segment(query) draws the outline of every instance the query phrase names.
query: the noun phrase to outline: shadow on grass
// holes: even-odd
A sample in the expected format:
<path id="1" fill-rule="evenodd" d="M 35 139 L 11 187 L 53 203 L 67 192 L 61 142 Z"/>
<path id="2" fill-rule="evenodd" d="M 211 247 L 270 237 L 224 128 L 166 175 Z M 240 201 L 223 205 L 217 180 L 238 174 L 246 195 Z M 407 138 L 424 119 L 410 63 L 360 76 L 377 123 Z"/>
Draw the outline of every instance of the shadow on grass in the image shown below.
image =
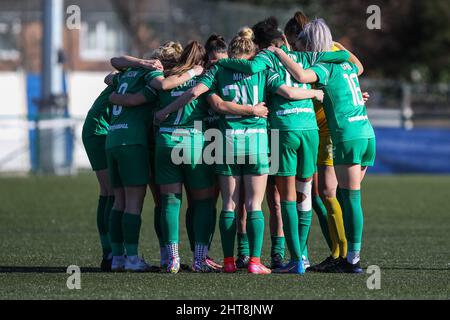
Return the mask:
<path id="1" fill-rule="evenodd" d="M 61 267 L 55 266 L 57 267 L 41 266 L 0 266 L 0 274 L 5 273 L 50 273 L 48 274 L 55 273 L 67 273 L 67 267 Z M 97 267 L 81 267 L 80 269 L 81 273 L 112 273 L 110 272 L 106 272 Z M 152 266 L 149 272 L 152 273 L 157 273 L 161 272 L 160 267 Z M 182 271 L 187 271 L 186 269 Z"/>
<path id="2" fill-rule="evenodd" d="M 0 266 L 0 274 L 3 273 L 67 273 L 67 267 L 57 267 L 37 266 Z M 102 273 L 101 268 L 89 267 L 81 267 L 80 270 L 81 272 L 90 273 Z"/>
<path id="3" fill-rule="evenodd" d="M 0 274 L 5 273 L 67 273 L 67 267 L 59 267 L 37 266 L 0 266 Z M 413 267 L 398 267 L 380 266 L 380 270 L 392 270 L 415 271 L 450 271 L 450 268 L 435 268 Z M 109 273 L 100 270 L 102 269 L 95 267 L 81 267 L 80 270 L 83 273 Z M 192 272 L 188 265 L 183 265 L 180 272 Z M 158 267 L 152 267 L 150 273 L 158 273 L 162 270 Z"/>
<path id="4" fill-rule="evenodd" d="M 380 269 L 383 270 L 394 270 L 413 271 L 450 271 L 450 267 L 444 268 L 435 268 L 417 267 L 394 267 L 384 266 L 380 266 Z"/>

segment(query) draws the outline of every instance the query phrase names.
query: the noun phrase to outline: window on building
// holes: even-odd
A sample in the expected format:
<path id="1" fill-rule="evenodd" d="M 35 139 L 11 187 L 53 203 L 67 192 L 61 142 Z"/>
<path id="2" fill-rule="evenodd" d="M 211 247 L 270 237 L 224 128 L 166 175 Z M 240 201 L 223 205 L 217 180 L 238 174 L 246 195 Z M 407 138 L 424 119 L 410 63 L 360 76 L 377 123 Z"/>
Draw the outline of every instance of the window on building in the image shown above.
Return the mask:
<path id="1" fill-rule="evenodd" d="M 19 19 L 6 20 L 8 19 L 0 19 L 0 60 L 18 60 L 20 56 L 19 47 L 19 37 L 21 30 L 21 24 Z"/>
<path id="2" fill-rule="evenodd" d="M 125 52 L 126 50 L 125 36 L 119 23 L 113 14 L 91 14 L 86 16 L 86 19 L 82 23 L 80 38 L 80 55 L 83 60 L 101 60 L 108 59 L 112 56 Z"/>

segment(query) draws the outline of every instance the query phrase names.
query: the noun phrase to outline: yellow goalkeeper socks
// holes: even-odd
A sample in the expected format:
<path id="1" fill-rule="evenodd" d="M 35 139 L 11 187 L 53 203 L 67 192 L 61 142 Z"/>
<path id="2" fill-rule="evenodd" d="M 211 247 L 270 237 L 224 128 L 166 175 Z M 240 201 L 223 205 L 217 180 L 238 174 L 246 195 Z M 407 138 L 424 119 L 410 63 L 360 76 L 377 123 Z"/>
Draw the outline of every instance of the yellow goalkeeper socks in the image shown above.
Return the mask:
<path id="1" fill-rule="evenodd" d="M 325 205 L 327 209 L 328 217 L 328 225 L 330 233 L 330 237 L 332 242 L 332 255 L 335 259 L 340 256 L 345 258 L 347 255 L 347 241 L 345 233 L 342 210 L 337 198 L 326 198 Z"/>

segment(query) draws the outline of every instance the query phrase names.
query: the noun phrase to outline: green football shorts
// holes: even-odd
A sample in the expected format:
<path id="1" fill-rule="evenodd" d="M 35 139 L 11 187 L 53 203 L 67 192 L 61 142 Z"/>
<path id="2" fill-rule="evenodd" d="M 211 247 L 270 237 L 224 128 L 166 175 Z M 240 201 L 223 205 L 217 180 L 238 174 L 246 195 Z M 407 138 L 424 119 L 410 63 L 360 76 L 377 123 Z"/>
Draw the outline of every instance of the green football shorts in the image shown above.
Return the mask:
<path id="1" fill-rule="evenodd" d="M 269 159 L 268 154 L 263 152 L 263 153 L 252 155 L 235 156 L 234 159 L 224 159 L 223 164 L 216 164 L 216 174 L 226 176 L 233 176 L 256 175 L 263 175 L 269 173 Z"/>
<path id="2" fill-rule="evenodd" d="M 111 184 L 114 188 L 118 188 L 126 186 L 134 186 L 147 185 L 149 182 L 150 171 L 149 166 L 149 156 L 148 147 L 143 145 L 127 145 L 116 147 L 106 150 L 108 164 L 109 176 Z"/>
<path id="3" fill-rule="evenodd" d="M 106 153 L 105 149 L 106 135 L 92 135 L 87 137 L 83 136 L 82 139 L 87 155 L 93 171 L 98 171 L 107 169 L 107 160 Z"/>
<path id="4" fill-rule="evenodd" d="M 358 164 L 362 166 L 373 166 L 375 161 L 376 153 L 376 138 L 369 138 L 367 139 L 361 139 L 342 142 L 336 145 L 334 151 L 334 165 L 351 165 Z"/>
<path id="5" fill-rule="evenodd" d="M 294 131 L 279 131 L 279 137 L 278 150 L 271 150 L 271 171 L 275 170 L 274 176 L 296 176 L 302 178 L 308 178 L 313 176 L 317 168 L 317 162 L 319 142 L 319 137 L 318 130 L 296 130 Z M 275 151 L 278 151 L 278 155 Z"/>
<path id="6" fill-rule="evenodd" d="M 155 179 L 156 175 L 155 166 L 156 166 L 155 161 L 155 153 L 156 155 L 155 145 L 150 145 L 148 148 L 149 156 L 149 160 L 150 178 L 150 183 L 155 184 L 156 184 Z"/>
<path id="7" fill-rule="evenodd" d="M 156 184 L 163 185 L 178 183 L 183 183 L 188 187 L 195 190 L 204 189 L 214 186 L 215 181 L 214 170 L 214 166 L 205 164 L 202 160 L 202 149 L 196 148 L 191 150 L 191 157 L 184 158 L 182 153 L 179 148 L 167 146 L 160 146 L 156 145 L 155 160 Z"/>

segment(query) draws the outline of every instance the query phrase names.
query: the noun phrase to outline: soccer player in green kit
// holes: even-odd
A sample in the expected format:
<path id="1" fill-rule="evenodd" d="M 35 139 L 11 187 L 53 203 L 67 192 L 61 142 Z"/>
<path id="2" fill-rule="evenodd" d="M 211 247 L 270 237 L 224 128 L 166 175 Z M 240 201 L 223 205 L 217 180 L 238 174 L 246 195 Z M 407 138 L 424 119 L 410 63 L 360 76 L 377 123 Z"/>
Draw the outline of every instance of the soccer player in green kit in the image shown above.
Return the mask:
<path id="1" fill-rule="evenodd" d="M 111 267 L 112 257 L 111 246 L 108 233 L 109 228 L 108 226 L 109 214 L 114 202 L 114 194 L 109 182 L 108 175 L 105 147 L 106 137 L 108 133 L 110 117 L 109 113 L 110 111 L 109 95 L 115 90 L 115 86 L 111 85 L 104 89 L 95 101 L 89 111 L 86 117 L 82 132 L 82 140 L 91 165 L 92 169 L 96 174 L 100 189 L 97 210 L 97 228 L 99 233 L 103 255 L 101 266 L 101 271 L 110 271 Z"/>
<path id="2" fill-rule="evenodd" d="M 105 88 L 95 101 L 89 111 L 86 117 L 82 132 L 82 140 L 92 168 L 96 175 L 99 185 L 100 191 L 97 209 L 97 227 L 100 237 L 103 254 L 101 265 L 101 271 L 111 271 L 112 256 L 111 247 L 109 236 L 109 218 L 110 212 L 114 203 L 114 193 L 109 181 L 108 175 L 105 145 L 109 128 L 111 108 L 112 107 L 109 101 L 109 95 L 116 89 L 118 75 L 112 74 L 107 77 L 111 81 L 107 88 Z M 156 60 L 143 60 L 132 57 L 124 56 L 121 60 L 131 65 L 140 66 L 144 68 L 155 69 L 160 68 L 160 63 Z M 122 70 L 121 65 L 112 65 L 118 70 Z"/>
<path id="3" fill-rule="evenodd" d="M 155 184 L 155 152 L 156 146 L 154 129 L 152 125 L 149 135 L 149 152 L 150 156 L 151 182 L 149 185 L 153 195 L 155 204 L 154 213 L 154 226 L 160 245 L 160 257 L 161 255 L 160 266 L 165 269 L 169 262 L 169 258 L 167 252 L 162 233 L 161 218 L 161 199 L 159 186 Z M 165 77 L 162 71 L 153 70 L 145 76 L 145 80 L 148 86 L 158 90 L 167 90 L 175 88 L 183 84 L 192 78 L 188 70 L 184 73 L 180 75 L 176 75 Z M 156 59 L 161 62 L 162 67 L 156 70 L 164 69 L 169 70 L 178 64 L 183 48 L 178 42 L 168 41 L 163 45 L 154 50 L 150 55 L 150 59 Z M 146 96 L 140 93 L 125 99 L 125 96 L 120 96 L 112 95 L 112 100 L 120 104 L 121 100 L 124 101 L 123 106 L 136 106 L 146 103 Z M 133 62 L 128 61 L 125 57 L 111 59 L 113 66 L 128 67 L 133 67 Z M 202 66 L 194 66 L 192 70 L 196 75 L 200 75 L 203 71 Z"/>
<path id="4" fill-rule="evenodd" d="M 249 251 L 248 238 L 245 232 L 246 218 L 246 214 L 243 201 L 244 197 L 242 192 L 241 198 L 241 202 L 238 206 L 237 234 L 238 248 L 238 256 L 236 262 L 237 268 L 246 269 L 250 258 L 249 255 Z M 205 47 L 208 57 L 208 63 L 211 69 L 219 60 L 228 58 L 228 45 L 223 37 L 213 34 L 207 41 Z M 206 122 L 207 127 L 219 129 L 219 115 L 213 111 L 215 110 L 211 108 L 210 109 L 211 116 L 208 118 L 212 120 Z M 217 191 L 220 192 L 218 185 L 217 186 Z"/>
<path id="5" fill-rule="evenodd" d="M 279 132 L 280 141 L 276 147 L 280 158 L 278 170 L 272 173 L 274 177 L 276 188 L 279 193 L 284 233 L 291 256 L 291 260 L 287 265 L 274 268 L 276 273 L 304 273 L 304 267 L 301 254 L 306 251 L 306 247 L 312 216 L 311 184 L 313 174 L 316 170 L 317 153 L 319 141 L 317 124 L 312 99 L 293 101 L 277 94 L 270 94 L 268 100 L 270 129 Z M 262 51 L 252 61 L 231 59 L 218 61 L 220 65 L 251 74 L 270 68 L 279 74 L 288 87 L 299 87 L 310 90 L 310 85 L 297 82 L 281 63 L 276 55 L 268 51 Z M 278 28 L 278 22 L 272 17 L 258 23 L 253 27 L 256 45 L 263 49 L 273 45 L 280 47 L 284 44 L 283 35 Z M 307 68 L 318 61 L 341 62 L 345 61 L 350 57 L 349 53 L 344 51 L 336 53 L 302 53 L 288 51 L 289 56 L 299 64 Z"/>
<path id="6" fill-rule="evenodd" d="M 210 225 L 214 207 L 214 176 L 209 165 L 201 162 L 202 152 L 204 146 L 202 124 L 207 112 L 206 102 L 199 99 L 193 102 L 176 114 L 172 114 L 160 124 L 156 142 L 156 181 L 160 186 L 162 198 L 162 228 L 164 239 L 169 257 L 167 271 L 171 273 L 178 273 L 180 266 L 180 259 L 178 251 L 179 237 L 179 217 L 181 205 L 181 195 L 183 182 L 187 187 L 192 197 L 194 212 L 194 219 L 195 253 L 193 270 L 197 272 L 207 272 L 212 271 L 206 263 L 207 249 L 209 242 L 211 229 Z M 181 56 L 179 63 L 173 68 L 167 71 L 167 75 L 177 75 L 192 69 L 196 65 L 203 66 L 205 59 L 205 49 L 197 42 L 193 41 L 187 45 Z M 193 78 L 184 84 L 172 90 L 159 91 L 160 105 L 164 107 L 169 104 L 180 95 L 197 84 L 198 76 L 192 73 Z M 178 165 L 172 155 L 175 150 L 183 158 Z M 195 129 L 195 122 L 200 123 L 200 129 Z"/>
<path id="7" fill-rule="evenodd" d="M 150 267 L 138 254 L 139 235 L 141 226 L 141 213 L 149 177 L 148 133 L 151 120 L 151 106 L 144 104 L 134 108 L 126 108 L 117 104 L 112 107 L 111 116 L 111 122 L 106 141 L 106 150 L 110 182 L 114 189 L 115 201 L 110 216 L 110 235 L 113 259 L 111 270 L 115 272 L 124 271 L 141 272 L 148 271 Z M 117 92 L 121 94 L 140 91 L 145 85 L 145 76 L 148 71 L 142 68 L 129 68 L 118 77 Z M 147 101 L 155 102 L 157 97 L 155 92 L 148 92 Z M 127 257 L 123 256 L 125 247 Z"/>
<path id="8" fill-rule="evenodd" d="M 183 104 L 176 113 L 168 113 L 159 124 L 160 128 L 157 138 L 156 160 L 157 168 L 156 182 L 160 185 L 162 196 L 162 221 L 164 238 L 170 258 L 167 271 L 171 273 L 177 273 L 180 267 L 180 260 L 178 252 L 179 221 L 179 214 L 181 203 L 181 193 L 182 183 L 186 184 L 190 191 L 194 205 L 194 222 L 195 252 L 193 272 L 209 272 L 214 270 L 205 262 L 212 230 L 209 225 L 212 221 L 211 216 L 214 210 L 214 176 L 213 167 L 202 163 L 197 163 L 202 154 L 204 143 L 202 128 L 204 119 L 207 115 L 208 106 L 202 97 Z M 180 59 L 180 63 L 170 70 L 168 74 L 179 74 L 187 71 L 193 74 L 192 66 L 203 63 L 205 56 L 205 52 L 202 46 L 196 42 L 192 42 L 185 49 Z M 164 108 L 182 94 L 197 84 L 199 77 L 192 74 L 194 78 L 173 90 L 159 92 L 161 108 Z M 141 93 L 132 95 L 115 95 L 110 100 L 130 106 L 145 101 L 145 95 Z M 172 151 L 183 152 L 184 148 L 189 148 L 191 156 L 186 162 L 176 163 L 172 156 Z M 234 112 L 247 112 L 250 108 L 237 105 L 233 103 L 220 103 L 217 110 L 226 112 L 225 106 L 234 106 Z M 257 109 L 264 114 L 268 114 L 265 106 Z M 200 128 L 194 127 L 200 123 Z"/>
<path id="9" fill-rule="evenodd" d="M 346 259 L 340 259 L 339 263 L 335 265 L 334 272 L 363 273 L 360 263 L 360 255 L 363 227 L 363 214 L 361 202 L 361 184 L 369 166 L 373 166 L 376 153 L 376 143 L 374 131 L 367 116 L 364 100 L 359 84 L 358 76 L 363 73 L 363 67 L 356 58 L 356 63 L 348 62 L 340 64 L 319 63 L 306 70 L 302 70 L 299 76 L 304 83 L 317 83 L 319 88 L 324 89 L 325 95 L 323 106 L 335 149 L 333 153 L 335 170 L 341 192 L 346 237 L 348 241 L 348 251 Z M 306 49 L 316 46 L 320 46 L 324 48 L 331 47 L 332 43 L 332 34 L 323 19 L 316 19 L 305 26 L 304 30 L 299 36 L 299 40 L 305 45 Z M 273 48 L 274 52 L 279 56 L 288 69 L 294 66 L 294 62 L 281 50 Z"/>
<path id="10" fill-rule="evenodd" d="M 269 274 L 270 270 L 261 264 L 260 258 L 263 241 L 264 225 L 264 218 L 261 208 L 269 170 L 268 155 L 267 121 L 261 117 L 255 117 L 250 115 L 240 117 L 221 115 L 220 125 L 225 141 L 225 161 L 216 165 L 216 172 L 219 176 L 223 205 L 220 221 L 221 236 L 224 253 L 224 272 L 236 272 L 236 266 L 233 256 L 236 231 L 236 219 L 235 212 L 239 202 L 241 179 L 244 183 L 245 193 L 245 205 L 247 213 L 247 230 L 249 238 L 251 256 L 248 271 L 255 274 Z M 182 96 L 173 104 L 167 107 L 162 116 L 156 113 L 157 118 L 163 118 L 166 114 L 174 112 L 185 104 L 211 89 L 208 99 L 212 106 L 216 106 L 222 103 L 222 99 L 252 106 L 248 111 L 254 111 L 258 102 L 265 100 L 266 91 L 272 91 L 294 100 L 301 99 L 308 99 L 320 96 L 321 92 L 314 90 L 307 90 L 300 88 L 292 88 L 284 84 L 279 78 L 278 74 L 267 71 L 250 75 L 228 69 L 216 67 L 209 71 L 197 86 Z M 253 57 L 256 52 L 256 46 L 252 40 L 253 33 L 250 28 L 245 28 L 234 38 L 229 47 L 229 55 L 234 58 L 249 59 Z M 242 143 L 244 139 L 249 139 L 249 143 Z M 232 158 L 227 157 L 231 152 Z"/>

